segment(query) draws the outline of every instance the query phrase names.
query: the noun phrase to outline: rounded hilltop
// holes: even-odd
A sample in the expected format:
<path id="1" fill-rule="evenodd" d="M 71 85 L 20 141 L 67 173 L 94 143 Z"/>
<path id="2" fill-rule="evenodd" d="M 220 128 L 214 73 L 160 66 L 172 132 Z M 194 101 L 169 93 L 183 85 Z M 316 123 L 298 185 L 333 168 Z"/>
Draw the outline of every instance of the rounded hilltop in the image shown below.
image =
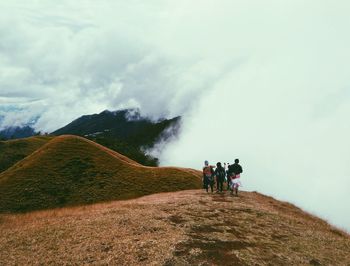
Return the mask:
<path id="1" fill-rule="evenodd" d="M 27 138 L 10 140 L 4 141 L 0 141 L 0 173 L 4 171 L 16 163 L 32 153 L 41 147 L 53 138 L 52 136 L 34 136 Z"/>
<path id="2" fill-rule="evenodd" d="M 133 198 L 154 193 L 201 188 L 200 173 L 192 169 L 169 167 L 146 167 L 116 152 L 87 139 L 72 135 L 63 135 L 54 138 L 37 150 L 5 171 L 0 174 L 0 212 L 19 212 L 76 205 L 89 204 L 99 202 Z"/>

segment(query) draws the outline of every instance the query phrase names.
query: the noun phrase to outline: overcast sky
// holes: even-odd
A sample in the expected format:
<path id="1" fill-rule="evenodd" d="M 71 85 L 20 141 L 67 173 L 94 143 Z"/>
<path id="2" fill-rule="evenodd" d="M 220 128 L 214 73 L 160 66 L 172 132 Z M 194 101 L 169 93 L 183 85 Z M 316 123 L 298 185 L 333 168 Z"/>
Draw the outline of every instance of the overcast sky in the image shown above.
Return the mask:
<path id="1" fill-rule="evenodd" d="M 106 109 L 114 110 L 127 107 L 139 107 L 143 114 L 155 118 L 182 115 L 184 119 L 182 132 L 178 140 L 168 145 L 161 155 L 162 164 L 201 168 L 204 160 L 230 162 L 239 157 L 244 170 L 242 180 L 245 190 L 255 190 L 291 202 L 343 228 L 350 230 L 350 202 L 348 198 L 350 183 L 350 81 L 349 76 L 350 66 L 349 1 L 283 1 L 279 0 L 271 1 L 180 1 L 58 1 L 8 1 L 0 2 L 0 114 L 3 118 L 0 127 L 23 124 L 34 120 L 36 129 L 50 132 L 84 114 L 96 113 Z"/>

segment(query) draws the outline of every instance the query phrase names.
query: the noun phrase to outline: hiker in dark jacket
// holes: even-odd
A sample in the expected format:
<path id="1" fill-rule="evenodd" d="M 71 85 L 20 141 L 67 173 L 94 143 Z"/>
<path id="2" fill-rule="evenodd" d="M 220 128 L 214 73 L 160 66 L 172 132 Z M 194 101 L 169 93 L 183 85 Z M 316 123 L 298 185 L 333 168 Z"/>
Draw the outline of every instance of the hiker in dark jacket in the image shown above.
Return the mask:
<path id="1" fill-rule="evenodd" d="M 230 166 L 231 177 L 231 181 L 230 185 L 232 193 L 234 192 L 237 196 L 238 193 L 238 189 L 240 185 L 241 187 L 240 175 L 243 171 L 242 167 L 239 164 L 239 159 L 235 159 L 235 163 L 234 164 Z"/>
<path id="2" fill-rule="evenodd" d="M 220 162 L 216 163 L 217 167 L 215 170 L 215 174 L 217 182 L 217 190 L 220 192 L 224 191 L 223 190 L 223 185 L 225 178 L 225 170 L 222 166 Z"/>
<path id="3" fill-rule="evenodd" d="M 229 170 L 232 176 L 233 175 L 238 175 L 242 173 L 243 171 L 243 170 L 240 164 L 239 163 L 239 159 L 235 159 L 235 163 L 229 166 Z"/>

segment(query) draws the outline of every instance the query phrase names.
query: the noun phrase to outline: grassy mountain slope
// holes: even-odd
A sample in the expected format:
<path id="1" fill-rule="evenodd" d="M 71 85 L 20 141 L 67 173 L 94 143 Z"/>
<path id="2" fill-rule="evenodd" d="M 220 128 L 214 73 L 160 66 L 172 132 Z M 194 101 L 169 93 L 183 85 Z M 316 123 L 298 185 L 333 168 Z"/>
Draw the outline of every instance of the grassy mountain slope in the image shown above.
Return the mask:
<path id="1" fill-rule="evenodd" d="M 5 265 L 180 265 L 350 265 L 350 237 L 345 233 L 289 204 L 257 193 L 241 192 L 239 197 L 233 197 L 228 194 L 208 194 L 198 189 L 178 192 L 156 194 L 132 200 L 111 202 L 83 207 L 67 208 L 14 215 L 0 214 L 0 261 Z"/>
<path id="2" fill-rule="evenodd" d="M 157 122 L 153 122 L 146 118 L 141 117 L 137 110 L 127 109 L 113 112 L 105 110 L 99 114 L 85 115 L 77 119 L 65 126 L 53 132 L 54 135 L 72 134 L 82 136 L 89 136 L 108 135 L 109 137 L 113 137 L 125 142 L 139 146 L 148 146 L 153 145 L 156 140 L 163 131 L 171 125 L 177 122 L 181 117 L 177 117 L 169 120 L 165 119 Z M 130 119 L 130 113 L 133 112 L 134 117 Z"/>
<path id="3" fill-rule="evenodd" d="M 67 135 L 55 138 L 26 158 L 0 174 L 0 212 L 26 211 L 92 203 L 111 200 L 133 198 L 158 192 L 200 188 L 200 173 L 188 169 L 170 168 L 161 168 L 145 167 L 114 151 L 86 139 L 76 136 Z"/>
<path id="4" fill-rule="evenodd" d="M 111 112 L 106 110 L 98 114 L 89 115 L 85 115 L 77 119 L 65 126 L 53 132 L 54 135 L 72 134 L 82 136 L 123 154 L 144 165 L 153 166 L 158 166 L 158 159 L 148 155 L 142 149 L 153 147 L 160 138 L 166 139 L 171 136 L 176 135 L 179 128 L 180 117 L 176 117 L 172 119 L 165 119 L 155 122 L 141 116 L 138 110 L 128 109 Z"/>
<path id="5" fill-rule="evenodd" d="M 100 134 L 102 135 L 92 136 L 83 136 L 93 141 L 120 153 L 138 162 L 143 165 L 148 166 L 158 166 L 159 162 L 158 158 L 156 158 L 147 154 L 142 150 L 141 146 L 138 146 L 132 143 L 129 143 L 125 141 L 123 141 L 108 134 Z"/>
<path id="6" fill-rule="evenodd" d="M 52 139 L 52 137 L 46 136 L 37 136 L 23 139 L 3 141 L 0 141 L 0 173 L 4 171 L 19 161 L 23 159 L 45 144 Z"/>

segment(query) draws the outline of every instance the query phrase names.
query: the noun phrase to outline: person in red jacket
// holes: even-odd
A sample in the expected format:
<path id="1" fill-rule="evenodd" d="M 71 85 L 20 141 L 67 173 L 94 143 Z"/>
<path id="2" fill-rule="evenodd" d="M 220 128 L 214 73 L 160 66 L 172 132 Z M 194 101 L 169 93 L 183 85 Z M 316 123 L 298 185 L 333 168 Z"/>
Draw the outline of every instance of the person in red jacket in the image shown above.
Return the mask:
<path id="1" fill-rule="evenodd" d="M 205 166 L 203 168 L 203 185 L 207 192 L 208 192 L 209 186 L 211 187 L 211 192 L 213 192 L 214 182 L 214 173 L 213 166 L 209 165 L 209 163 L 207 160 L 203 163 L 205 163 Z"/>

